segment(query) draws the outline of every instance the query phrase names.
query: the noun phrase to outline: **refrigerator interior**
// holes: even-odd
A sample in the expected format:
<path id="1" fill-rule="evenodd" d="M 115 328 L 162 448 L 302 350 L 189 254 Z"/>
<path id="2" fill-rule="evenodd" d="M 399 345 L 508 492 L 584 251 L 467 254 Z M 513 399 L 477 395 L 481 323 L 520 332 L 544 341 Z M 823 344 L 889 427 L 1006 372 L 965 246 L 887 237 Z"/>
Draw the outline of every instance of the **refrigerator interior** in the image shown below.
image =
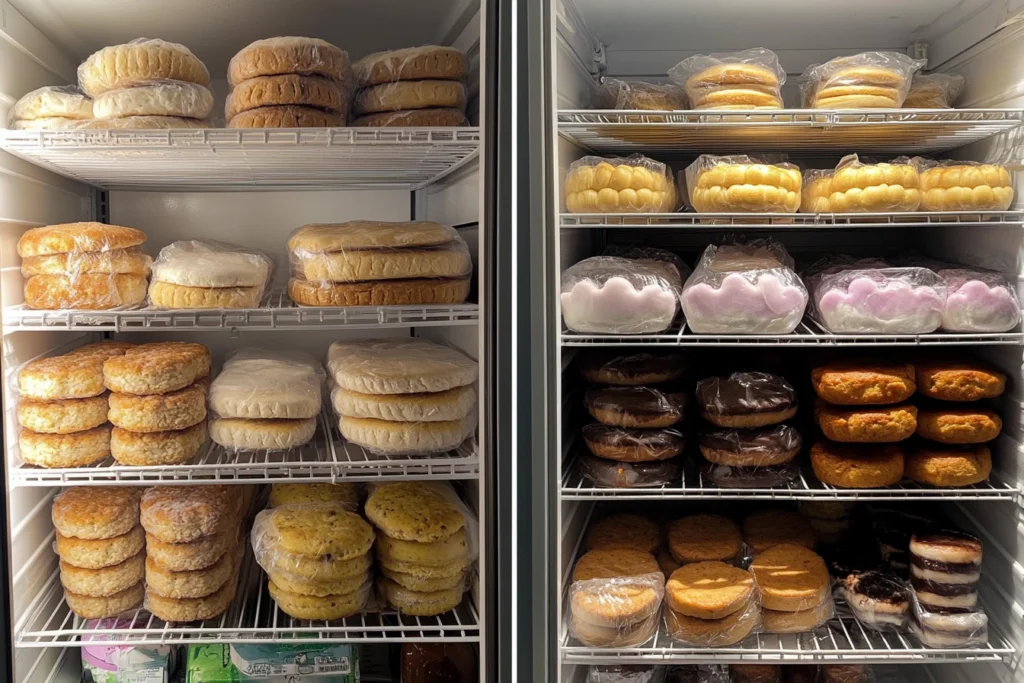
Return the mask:
<path id="1" fill-rule="evenodd" d="M 229 130 L 128 132 L 118 144 L 157 145 L 163 152 L 108 154 L 99 150 L 104 132 L 81 150 L 66 149 L 44 160 L 43 143 L 22 137 L 24 155 L 0 151 L 0 292 L 4 311 L 16 310 L 22 301 L 22 277 L 15 245 L 23 231 L 41 225 L 90 220 L 142 228 L 150 256 L 177 239 L 205 238 L 257 248 L 275 258 L 272 290 L 282 291 L 288 281 L 287 236 L 301 224 L 365 219 L 386 221 L 429 220 L 456 227 L 469 244 L 475 269 L 469 303 L 446 307 L 374 307 L 360 313 L 350 309 L 297 309 L 283 292 L 257 311 L 238 316 L 218 311 L 185 312 L 182 316 L 113 315 L 90 327 L 90 320 L 6 318 L 3 326 L 4 420 L 7 553 L 4 618 L 12 648 L 11 679 L 20 683 L 69 683 L 81 677 L 76 620 L 61 600 L 49 507 L 63 483 L 141 485 L 171 481 L 188 482 L 190 464 L 143 475 L 90 467 L 85 475 L 37 470 L 17 463 L 15 372 L 24 362 L 106 337 L 136 342 L 177 339 L 201 342 L 212 350 L 215 371 L 227 352 L 243 346 L 302 350 L 322 359 L 333 340 L 373 336 L 418 336 L 454 346 L 480 362 L 480 425 L 475 445 L 423 460 L 374 461 L 361 449 L 343 443 L 324 416 L 316 438 L 295 457 L 310 462 L 287 465 L 259 453 L 237 468 L 230 457 L 200 454 L 206 483 L 349 480 L 451 479 L 480 518 L 478 577 L 457 612 L 438 618 L 413 618 L 387 628 L 358 616 L 319 636 L 358 644 L 445 640 L 478 643 L 480 680 L 488 680 L 486 654 L 488 556 L 488 432 L 485 326 L 486 239 L 480 120 L 486 11 L 478 0 L 439 0 L 435 2 L 340 3 L 323 0 L 140 3 L 123 0 L 1 0 L 0 13 L 0 120 L 20 96 L 40 86 L 75 83 L 77 64 L 98 48 L 144 36 L 186 44 L 210 69 L 215 97 L 214 126 L 222 126 L 227 64 L 233 54 L 253 40 L 280 35 L 316 36 L 347 50 L 353 60 L 371 52 L 425 44 L 454 45 L 467 54 L 470 127 L 432 132 L 339 128 L 334 138 L 314 129 L 247 134 Z M 259 640 L 296 637 L 269 603 L 216 619 L 205 639 L 230 639 L 228 626 L 251 628 L 247 636 Z M 158 619 L 143 638 L 149 642 L 186 643 L 199 629 L 167 630 Z M 193 144 L 202 158 L 186 154 Z"/>
<path id="2" fill-rule="evenodd" d="M 1024 586 L 1021 582 L 1020 485 L 1021 335 L 1017 333 L 979 343 L 951 338 L 943 342 L 986 359 L 1007 372 L 1015 386 L 1003 403 L 1004 430 L 992 453 L 1000 493 L 971 501 L 934 496 L 953 519 L 984 538 L 986 554 L 982 599 L 999 637 L 999 653 L 945 655 L 896 640 L 875 641 L 858 652 L 827 642 L 777 642 L 773 636 L 725 655 L 706 650 L 694 656 L 664 637 L 638 648 L 621 648 L 603 657 L 599 648 L 578 647 L 567 633 L 565 592 L 588 518 L 613 509 L 634 512 L 669 508 L 677 518 L 686 506 L 725 514 L 746 495 L 725 499 L 689 484 L 667 496 L 628 489 L 601 495 L 567 470 L 580 445 L 582 381 L 572 363 L 573 354 L 596 345 L 630 346 L 626 334 L 603 340 L 565 332 L 558 297 L 560 271 L 610 245 L 656 246 L 674 250 L 691 266 L 706 245 L 731 232 L 781 241 L 798 262 L 827 251 L 883 256 L 914 248 L 931 256 L 999 270 L 1021 289 L 1021 224 L 1019 214 L 1004 224 L 901 225 L 891 218 L 873 224 L 784 225 L 738 219 L 725 226 L 701 226 L 692 213 L 674 217 L 666 227 L 644 227 L 645 218 L 577 216 L 566 212 L 560 184 L 572 162 L 586 155 L 621 156 L 637 152 L 669 164 L 677 175 L 701 153 L 787 152 L 804 167 L 829 168 L 844 154 L 860 151 L 883 161 L 920 145 L 922 155 L 987 161 L 1019 167 L 1024 74 L 1019 58 L 1024 46 L 1021 2 L 933 0 L 823 3 L 806 0 L 769 4 L 745 0 L 678 2 L 655 0 L 625 3 L 614 0 L 551 0 L 547 42 L 551 110 L 545 113 L 552 153 L 546 188 L 547 296 L 544 327 L 551 356 L 549 382 L 556 395 L 548 402 L 549 481 L 558 489 L 547 496 L 552 505 L 551 549 L 558 566 L 548 569 L 552 602 L 560 606 L 551 634 L 551 666 L 563 683 L 584 682 L 588 664 L 747 662 L 891 662 L 908 681 L 1024 681 L 1019 663 Z M 788 74 L 783 94 L 787 107 L 799 107 L 796 80 L 808 65 L 867 50 L 893 50 L 928 59 L 925 70 L 963 74 L 967 86 L 957 108 L 1008 109 L 1006 126 L 979 132 L 951 122 L 948 134 L 966 138 L 908 137 L 891 149 L 863 127 L 844 140 L 842 126 L 820 131 L 787 127 L 785 112 L 744 143 L 714 125 L 657 130 L 657 120 L 638 116 L 618 130 L 614 113 L 587 115 L 601 77 L 668 82 L 666 71 L 688 55 L 753 47 L 773 49 Z M 647 344 L 694 346 L 698 367 L 706 354 L 762 354 L 790 362 L 814 353 L 814 333 L 797 342 L 768 341 L 769 346 L 734 338 L 647 340 Z M 900 141 L 899 125 L 877 117 L 877 129 Z M 900 340 L 861 339 L 883 354 Z M 894 505 L 915 507 L 913 496 L 896 493 L 887 498 Z"/>

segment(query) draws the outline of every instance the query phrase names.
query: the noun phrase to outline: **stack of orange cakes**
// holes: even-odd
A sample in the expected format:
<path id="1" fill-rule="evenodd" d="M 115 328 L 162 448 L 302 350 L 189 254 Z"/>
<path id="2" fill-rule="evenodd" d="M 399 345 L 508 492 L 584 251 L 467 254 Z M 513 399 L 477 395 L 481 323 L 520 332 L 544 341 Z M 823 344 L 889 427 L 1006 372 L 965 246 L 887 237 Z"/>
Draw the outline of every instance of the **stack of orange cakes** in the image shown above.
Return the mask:
<path id="1" fill-rule="evenodd" d="M 107 422 L 108 398 L 103 382 L 103 364 L 108 358 L 122 355 L 133 345 L 119 342 L 101 342 L 80 347 L 64 355 L 44 358 L 29 362 L 19 371 L 18 384 L 20 398 L 17 408 L 17 418 L 21 429 L 18 440 L 20 456 L 23 462 L 47 468 L 79 467 L 96 463 L 110 455 L 111 427 Z"/>
<path id="2" fill-rule="evenodd" d="M 54 498 L 51 517 L 55 528 L 55 548 L 60 558 L 60 576 L 68 606 L 77 616 L 86 619 L 98 619 L 117 616 L 137 608 L 142 604 L 144 591 L 145 536 L 139 523 L 140 515 L 139 507 L 140 489 L 127 487 L 79 487 L 66 490 Z"/>
<path id="3" fill-rule="evenodd" d="M 811 631 L 832 617 L 834 609 L 830 588 L 830 578 L 824 560 L 811 550 L 798 545 L 783 543 L 769 547 L 756 555 L 750 567 L 761 594 L 762 614 L 762 631 L 769 633 L 801 633 Z"/>
<path id="4" fill-rule="evenodd" d="M 108 419 L 114 426 L 110 439 L 110 452 L 118 462 L 128 465 L 163 465 L 187 462 L 197 454 L 206 440 L 206 402 L 211 361 L 209 350 L 200 344 L 184 342 L 157 342 L 129 348 L 125 354 L 108 359 L 103 366 L 104 385 L 110 390 Z"/>
<path id="5" fill-rule="evenodd" d="M 474 560 L 475 524 L 449 484 L 438 482 L 401 482 L 376 487 L 370 494 L 365 505 L 366 516 L 376 529 L 375 551 L 381 574 L 377 581 L 379 594 L 393 607 L 403 613 L 415 616 L 433 616 L 452 610 L 461 603 L 468 573 Z"/>
<path id="6" fill-rule="evenodd" d="M 145 607 L 157 617 L 169 622 L 188 622 L 213 618 L 225 612 L 235 596 L 244 549 L 241 528 L 247 497 L 244 486 L 168 486 L 148 488 L 142 496 L 140 521 L 146 532 L 145 590 Z"/>
<path id="7" fill-rule="evenodd" d="M 389 126 L 464 126 L 467 122 L 465 117 L 467 92 L 462 80 L 466 75 L 466 58 L 462 52 L 452 47 L 428 45 L 366 55 L 352 66 L 360 89 L 355 96 L 352 109 L 354 119 L 351 125 L 372 127 Z"/>
<path id="8" fill-rule="evenodd" d="M 993 367 L 974 361 L 933 360 L 916 363 L 917 390 L 924 397 L 918 418 L 917 433 L 922 438 L 906 459 L 906 475 L 916 482 L 927 485 L 945 487 L 967 486 L 988 480 L 992 468 L 991 451 L 987 444 L 1001 434 L 1002 418 L 985 402 L 999 396 L 1005 391 L 1006 375 Z"/>
<path id="9" fill-rule="evenodd" d="M 722 647 L 736 644 L 748 636 L 761 622 L 761 609 L 753 575 L 748 571 L 720 561 L 701 561 L 683 565 L 670 576 L 665 588 L 665 622 L 668 634 L 674 639 L 694 647 Z"/>
<path id="10" fill-rule="evenodd" d="M 912 365 L 881 361 L 849 360 L 818 366 L 812 370 L 812 385 L 819 398 L 815 408 L 816 420 L 825 438 L 815 443 L 811 450 L 811 462 L 816 477 L 825 484 L 845 488 L 878 488 L 898 483 L 904 476 L 904 449 L 898 444 L 912 437 L 917 429 L 918 408 L 905 402 L 915 393 L 915 371 Z"/>

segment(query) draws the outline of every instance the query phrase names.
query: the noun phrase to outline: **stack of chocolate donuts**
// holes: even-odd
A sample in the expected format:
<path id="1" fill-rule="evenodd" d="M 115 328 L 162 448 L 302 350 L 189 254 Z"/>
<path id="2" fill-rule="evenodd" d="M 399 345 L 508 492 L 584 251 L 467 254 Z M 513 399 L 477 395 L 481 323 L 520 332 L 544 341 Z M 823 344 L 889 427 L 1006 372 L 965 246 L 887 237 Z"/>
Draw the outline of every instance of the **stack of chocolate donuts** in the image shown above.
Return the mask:
<path id="1" fill-rule="evenodd" d="M 734 487 L 767 487 L 783 485 L 798 475 L 798 469 L 793 462 L 802 448 L 802 438 L 797 430 L 785 422 L 797 414 L 797 394 L 787 380 L 779 376 L 762 372 L 737 372 L 726 376 L 710 377 L 696 383 L 696 399 L 701 417 L 711 424 L 701 433 L 699 441 L 701 453 L 707 462 L 701 467 L 704 474 L 714 485 Z"/>
<path id="2" fill-rule="evenodd" d="M 684 436 L 677 426 L 684 418 L 685 395 L 670 385 L 684 374 L 682 358 L 675 354 L 656 355 L 641 352 L 585 354 L 579 364 L 582 374 L 593 386 L 586 393 L 585 403 L 590 415 L 597 421 L 583 427 L 583 438 L 590 455 L 581 454 L 578 464 L 581 474 L 601 487 L 635 487 L 663 485 L 680 478 L 678 459 L 684 448 Z"/>

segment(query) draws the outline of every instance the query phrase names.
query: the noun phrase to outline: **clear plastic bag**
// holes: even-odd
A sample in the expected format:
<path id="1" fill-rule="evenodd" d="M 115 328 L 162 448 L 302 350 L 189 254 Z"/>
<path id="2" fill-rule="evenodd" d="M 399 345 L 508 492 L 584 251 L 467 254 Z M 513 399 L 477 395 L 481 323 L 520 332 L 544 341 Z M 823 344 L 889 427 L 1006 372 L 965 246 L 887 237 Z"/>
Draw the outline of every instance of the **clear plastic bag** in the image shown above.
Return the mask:
<path id="1" fill-rule="evenodd" d="M 655 385 L 679 379 L 683 375 L 685 368 L 683 356 L 675 353 L 625 352 L 617 352 L 613 350 L 581 351 L 576 363 L 585 379 L 593 384 L 599 385 L 628 386 Z"/>
<path id="2" fill-rule="evenodd" d="M 943 108 L 953 108 L 953 104 L 961 94 L 965 85 L 965 78 L 958 74 L 934 73 L 936 74 L 916 74 L 913 78 L 909 91 L 903 103 L 903 108 L 924 108 L 928 109 Z"/>
<path id="3" fill-rule="evenodd" d="M 93 101 L 76 86 L 46 86 L 32 91 L 21 97 L 10 110 L 8 121 L 13 128 L 16 122 L 52 119 L 63 119 L 69 122 L 93 118 Z"/>
<path id="4" fill-rule="evenodd" d="M 659 428 L 670 427 L 684 418 L 685 393 L 672 393 L 649 387 L 610 387 L 590 389 L 586 394 L 585 403 L 590 414 L 601 423 L 613 426 L 632 428 Z"/>
<path id="5" fill-rule="evenodd" d="M 876 259 L 857 261 L 850 257 L 835 257 L 821 260 L 811 268 L 805 279 L 811 292 L 811 315 L 829 331 L 844 334 L 924 334 L 936 331 L 941 324 L 947 293 L 946 284 L 932 271 L 924 268 L 904 267 L 890 267 Z"/>
<path id="6" fill-rule="evenodd" d="M 696 334 L 790 334 L 801 321 L 808 301 L 807 289 L 793 270 L 793 261 L 782 245 L 770 240 L 760 240 L 745 244 L 708 245 L 693 273 L 687 280 L 680 298 L 688 327 Z"/>
<path id="7" fill-rule="evenodd" d="M 746 213 L 750 212 L 793 213 L 799 209 L 801 202 L 802 175 L 800 169 L 795 165 L 782 161 L 770 163 L 762 159 L 744 155 L 719 156 L 704 154 L 687 167 L 685 172 L 689 203 L 698 213 Z"/>
<path id="8" fill-rule="evenodd" d="M 1013 180 L 1007 168 L 1001 165 L 955 160 L 935 160 L 915 157 L 914 162 L 919 166 L 922 196 L 921 211 L 1006 211 L 1013 203 L 1014 195 Z"/>
<path id="9" fill-rule="evenodd" d="M 665 633 L 674 640 L 688 646 L 702 648 L 724 647 L 736 644 L 760 629 L 762 612 L 758 599 L 753 598 L 743 608 L 721 619 L 702 619 L 681 614 L 667 606 L 663 609 L 664 615 Z"/>
<path id="10" fill-rule="evenodd" d="M 805 633 L 813 631 L 833 617 L 835 612 L 835 605 L 831 593 L 826 593 L 824 599 L 817 605 L 805 610 L 795 611 L 779 611 L 767 609 L 762 610 L 762 631 L 766 633 L 782 634 L 793 633 Z"/>
<path id="11" fill-rule="evenodd" d="M 800 77 L 800 86 L 804 105 L 809 108 L 829 109 L 900 108 L 910 88 L 912 76 L 926 64 L 925 60 L 915 60 L 904 54 L 884 51 L 873 51 L 833 59 L 823 64 L 810 65 Z"/>
<path id="12" fill-rule="evenodd" d="M 798 431 L 790 425 L 780 424 L 772 426 L 752 429 L 711 429 L 703 431 L 699 438 L 700 450 L 705 459 L 714 464 L 733 467 L 752 468 L 781 465 L 791 461 L 800 453 L 803 441 Z"/>
<path id="13" fill-rule="evenodd" d="M 93 111 L 96 119 L 114 119 L 132 116 L 169 116 L 193 119 L 206 119 L 213 110 L 214 96 L 207 87 L 189 82 L 169 80 L 158 80 L 144 85 L 108 91 L 97 96 L 93 104 Z"/>
<path id="14" fill-rule="evenodd" d="M 587 425 L 583 428 L 583 438 L 590 452 L 599 457 L 620 462 L 644 462 L 666 460 L 680 455 L 686 442 L 682 433 L 674 429 L 630 429 L 595 423 Z"/>
<path id="15" fill-rule="evenodd" d="M 772 488 L 783 486 L 796 479 L 800 474 L 799 462 L 792 461 L 779 465 L 744 467 L 717 464 L 707 461 L 699 463 L 700 475 L 713 485 L 721 488 L 738 489 Z"/>
<path id="16" fill-rule="evenodd" d="M 561 302 L 563 318 L 569 330 L 582 333 L 639 334 L 662 332 L 670 327 L 678 310 L 681 279 L 675 267 L 661 262 L 605 256 L 586 258 L 565 270 L 561 276 Z"/>
<path id="17" fill-rule="evenodd" d="M 887 163 L 862 163 L 856 153 L 843 157 L 833 170 L 805 172 L 801 205 L 801 212 L 826 213 L 882 212 L 903 212 L 916 211 L 921 204 L 920 179 L 916 164 L 907 157 L 900 157 Z"/>
<path id="18" fill-rule="evenodd" d="M 250 539 L 256 560 L 266 572 L 276 572 L 283 563 L 277 556 L 284 553 L 286 561 L 298 555 L 312 564 L 321 561 L 330 564 L 350 564 L 353 568 L 352 577 L 361 577 L 364 571 L 356 571 L 363 566 L 358 559 L 370 553 L 374 540 L 374 528 L 359 514 L 348 511 L 342 502 L 285 505 L 261 511 L 256 516 L 251 530 Z"/>
<path id="19" fill-rule="evenodd" d="M 862 571 L 849 574 L 837 582 L 835 594 L 837 598 L 841 598 L 849 609 L 864 628 L 871 630 L 893 632 L 902 632 L 906 630 L 909 606 L 909 590 L 904 580 L 894 574 L 880 571 Z"/>
<path id="20" fill-rule="evenodd" d="M 786 74 L 774 52 L 760 47 L 735 52 L 717 53 L 690 56 L 668 70 L 670 79 L 684 87 L 693 109 L 780 109 L 784 106 L 780 88 L 786 81 Z"/>
<path id="21" fill-rule="evenodd" d="M 676 254 L 668 250 L 652 247 L 608 245 L 602 255 L 609 256 L 666 263 L 670 264 L 676 268 L 681 283 L 692 273 L 692 269 Z"/>
<path id="22" fill-rule="evenodd" d="M 668 111 L 686 109 L 686 99 L 684 91 L 676 85 L 605 78 L 597 93 L 595 106 L 599 109 Z"/>
<path id="23" fill-rule="evenodd" d="M 952 332 L 968 332 L 977 333 L 1010 331 L 1020 323 L 1021 317 L 1020 301 L 1016 291 L 1003 275 L 995 272 L 964 268 L 943 268 L 934 270 L 946 285 L 947 295 L 942 314 L 942 330 Z"/>
<path id="24" fill-rule="evenodd" d="M 204 129 L 210 127 L 207 121 L 196 119 L 172 116 L 126 116 L 121 118 L 99 119 L 93 119 L 81 122 L 74 127 L 78 129 L 124 130 L 155 130 L 178 129 Z"/>
<path id="25" fill-rule="evenodd" d="M 657 630 L 660 608 L 664 595 L 664 576 L 659 572 L 633 576 L 613 576 L 573 581 L 569 589 L 569 598 L 571 613 L 569 624 L 570 634 L 578 641 L 589 647 L 627 647 L 639 645 L 650 639 Z"/>
<path id="26" fill-rule="evenodd" d="M 571 213 L 665 213 L 674 211 L 679 206 L 672 171 L 667 165 L 637 154 L 625 158 L 588 156 L 582 157 L 571 164 L 563 185 L 566 210 Z"/>
<path id="27" fill-rule="evenodd" d="M 378 52 L 367 55 L 355 62 L 353 66 L 355 77 L 360 87 L 365 87 L 402 81 L 433 79 L 452 80 L 460 80 L 467 75 L 467 61 L 463 52 L 451 46 L 424 45 L 396 50 Z"/>
<path id="28" fill-rule="evenodd" d="M 209 392 L 210 410 L 219 417 L 257 419 L 294 419 L 313 418 L 320 413 L 322 387 L 327 375 L 316 359 L 297 352 L 281 352 L 245 347 L 235 352 L 226 360 L 220 373 L 211 384 Z"/>
<path id="29" fill-rule="evenodd" d="M 780 376 L 762 372 L 736 372 L 727 376 L 706 378 L 696 383 L 696 402 L 702 418 L 720 427 L 731 428 L 743 428 L 760 427 L 776 424 L 795 416 L 797 409 L 797 394 L 788 381 Z"/>
<path id="30" fill-rule="evenodd" d="M 84 92 L 93 97 L 112 90 L 139 86 L 156 81 L 173 80 L 185 81 L 204 86 L 210 86 L 210 75 L 205 65 L 186 46 L 157 39 L 138 38 L 125 44 L 105 47 L 89 56 L 78 68 L 78 84 Z"/>
<path id="31" fill-rule="evenodd" d="M 261 252 L 231 244 L 209 241 L 185 240 L 172 243 L 161 250 L 152 268 L 152 284 L 150 288 L 150 305 L 155 308 L 255 308 L 265 295 L 273 271 L 273 261 Z"/>
<path id="32" fill-rule="evenodd" d="M 324 77 L 343 83 L 350 88 L 352 84 L 352 73 L 348 53 L 321 39 L 305 37 L 285 36 L 258 40 L 251 43 L 234 55 L 228 64 L 227 77 L 230 86 L 235 86 L 244 81 L 255 77 L 294 74 Z"/>
<path id="33" fill-rule="evenodd" d="M 418 338 L 395 338 L 391 339 L 346 339 L 333 343 L 329 348 L 327 356 L 327 369 L 336 385 L 350 391 L 373 394 L 414 394 L 439 392 L 472 384 L 478 377 L 478 363 L 456 349 Z"/>
<path id="34" fill-rule="evenodd" d="M 930 611 L 920 603 L 915 590 L 910 590 L 911 610 L 910 630 L 924 646 L 935 648 L 958 648 L 985 645 L 988 641 L 988 618 L 985 612 L 979 609 L 961 612 Z"/>
<path id="35" fill-rule="evenodd" d="M 664 486 L 680 481 L 682 469 L 678 461 L 672 459 L 661 461 L 629 463 L 610 460 L 588 454 L 578 454 L 576 461 L 576 466 L 581 475 L 599 487 L 612 488 L 644 488 Z"/>

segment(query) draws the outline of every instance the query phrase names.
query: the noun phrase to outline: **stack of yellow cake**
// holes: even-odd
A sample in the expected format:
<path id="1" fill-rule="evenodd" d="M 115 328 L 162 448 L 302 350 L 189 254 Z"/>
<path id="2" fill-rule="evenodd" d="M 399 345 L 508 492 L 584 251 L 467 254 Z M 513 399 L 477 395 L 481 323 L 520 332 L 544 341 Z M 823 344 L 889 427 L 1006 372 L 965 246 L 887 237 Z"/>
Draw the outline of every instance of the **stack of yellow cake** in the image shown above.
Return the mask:
<path id="1" fill-rule="evenodd" d="M 796 212 L 800 205 L 802 176 L 799 168 L 789 163 L 770 164 L 746 155 L 720 156 L 702 154 L 685 171 L 690 204 L 698 212 L 758 212 L 789 213 Z"/>
<path id="2" fill-rule="evenodd" d="M 571 213 L 627 213 L 646 212 L 659 213 L 675 211 L 677 204 L 677 197 L 671 169 L 661 162 L 637 154 L 622 158 L 582 157 L 571 164 L 564 183 L 565 201 L 566 210 Z"/>
<path id="3" fill-rule="evenodd" d="M 895 212 L 916 211 L 921 204 L 920 177 L 916 166 L 908 157 L 900 157 L 888 163 L 864 164 L 855 153 L 842 158 L 834 170 L 811 170 L 804 174 L 800 211 L 808 213 Z"/>
<path id="4" fill-rule="evenodd" d="M 921 193 L 921 209 L 925 211 L 1005 211 L 1012 205 L 1014 196 L 1013 179 L 1005 166 L 967 161 L 949 160 L 937 161 L 914 157 L 920 169 Z"/>
<path id="5" fill-rule="evenodd" d="M 435 482 L 402 482 L 378 486 L 368 497 L 365 508 L 366 516 L 377 529 L 375 550 L 381 573 L 377 582 L 379 593 L 389 604 L 403 613 L 418 616 L 434 616 L 455 608 L 461 601 L 465 585 L 465 575 L 473 560 L 469 545 L 466 515 L 452 500 L 458 500 L 449 485 Z"/>
<path id="6" fill-rule="evenodd" d="M 359 88 L 353 103 L 354 126 L 466 126 L 466 89 L 461 80 L 466 76 L 466 59 L 462 52 L 454 48 L 429 45 L 367 55 L 355 63 L 353 68 Z"/>
<path id="7" fill-rule="evenodd" d="M 200 344 L 184 342 L 159 342 L 130 347 L 125 354 L 108 359 L 103 365 L 104 385 L 110 390 L 108 418 L 114 425 L 110 440 L 110 452 L 119 463 L 130 465 L 162 465 L 183 463 L 195 456 L 206 441 L 206 399 L 211 361 L 209 350 Z"/>

